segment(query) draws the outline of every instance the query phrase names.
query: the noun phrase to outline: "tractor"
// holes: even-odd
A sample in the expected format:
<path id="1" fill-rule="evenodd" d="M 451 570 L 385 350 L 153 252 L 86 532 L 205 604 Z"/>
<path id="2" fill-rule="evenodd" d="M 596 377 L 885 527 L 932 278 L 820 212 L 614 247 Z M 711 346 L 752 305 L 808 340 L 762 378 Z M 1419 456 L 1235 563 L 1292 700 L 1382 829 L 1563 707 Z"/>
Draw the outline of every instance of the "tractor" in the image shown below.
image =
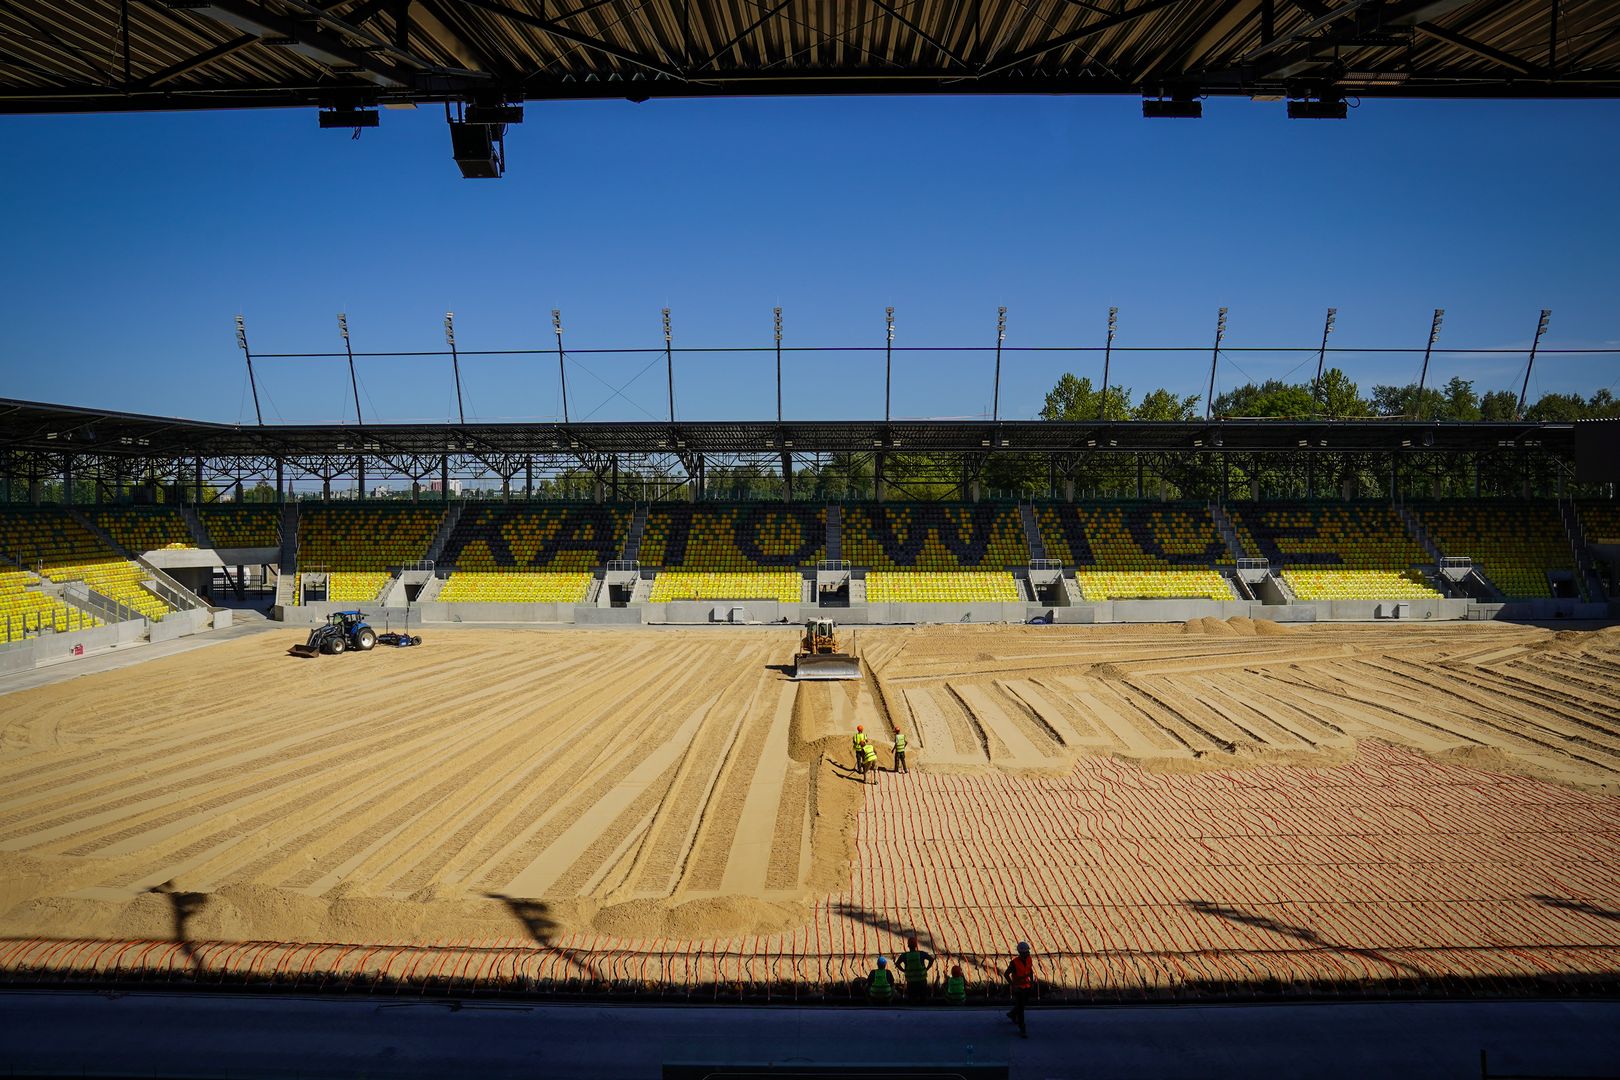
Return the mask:
<path id="1" fill-rule="evenodd" d="M 306 644 L 292 646 L 288 654 L 301 657 L 313 657 L 321 653 L 339 654 L 349 650 L 370 651 L 377 643 L 378 635 L 366 621 L 365 613 L 355 610 L 329 613 L 326 623 L 311 630 Z"/>
<path id="2" fill-rule="evenodd" d="M 857 656 L 840 651 L 835 624 L 831 618 L 814 618 L 806 621 L 799 650 L 795 657 L 793 676 L 795 680 L 851 680 L 861 678 L 860 662 Z"/>

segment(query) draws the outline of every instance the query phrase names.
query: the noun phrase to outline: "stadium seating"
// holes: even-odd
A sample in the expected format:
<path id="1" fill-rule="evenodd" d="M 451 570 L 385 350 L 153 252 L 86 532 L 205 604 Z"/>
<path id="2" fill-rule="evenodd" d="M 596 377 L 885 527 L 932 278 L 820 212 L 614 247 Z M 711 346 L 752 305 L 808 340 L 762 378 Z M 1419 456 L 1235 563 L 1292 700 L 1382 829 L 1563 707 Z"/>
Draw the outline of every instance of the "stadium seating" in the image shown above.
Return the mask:
<path id="1" fill-rule="evenodd" d="M 591 571 L 548 572 L 544 571 L 464 571 L 458 569 L 450 575 L 435 599 L 440 602 L 576 603 L 584 600 L 593 578 Z"/>
<path id="2" fill-rule="evenodd" d="M 1017 602 L 1022 599 L 1014 576 L 1005 571 L 978 571 L 959 570 L 950 572 L 932 571 L 869 571 L 865 577 L 867 602 Z"/>
<path id="3" fill-rule="evenodd" d="M 1587 543 L 1593 545 L 1620 546 L 1620 501 L 1610 500 L 1591 500 L 1577 503 L 1577 511 L 1582 523 Z"/>
<path id="4" fill-rule="evenodd" d="M 1230 600 L 1235 598 L 1219 568 L 1233 563 L 1206 507 L 1198 505 L 1128 504 L 1056 504 L 1039 507 L 1036 514 L 1047 556 L 1075 569 L 1075 580 L 1086 600 L 1184 598 Z"/>
<path id="5" fill-rule="evenodd" d="M 802 578 L 798 571 L 702 571 L 662 570 L 655 577 L 649 599 L 653 603 L 683 600 L 768 600 L 795 604 L 801 600 Z"/>
<path id="6" fill-rule="evenodd" d="M 1241 541 L 1253 554 L 1268 559 L 1301 600 L 1366 599 L 1434 599 L 1442 596 L 1414 567 L 1434 561 L 1430 555 L 1410 534 L 1394 508 L 1385 503 L 1278 503 L 1237 505 L 1232 508 L 1232 519 Z"/>
<path id="7" fill-rule="evenodd" d="M 142 584 L 149 576 L 141 566 L 122 557 L 65 510 L 30 508 L 0 511 L 0 554 L 19 566 L 35 571 L 54 582 L 83 581 L 90 589 L 153 620 L 160 620 L 173 609 Z"/>
<path id="8" fill-rule="evenodd" d="M 585 571 L 601 566 L 621 554 L 631 515 L 629 509 L 594 506 L 496 506 L 468 507 L 450 535 L 440 561 L 460 571 L 494 572 L 507 571 Z"/>
<path id="9" fill-rule="evenodd" d="M 841 519 L 841 556 L 854 567 L 866 568 L 867 600 L 883 602 L 972 602 L 1020 599 L 1017 584 L 1007 568 L 1028 565 L 1029 555 L 1018 508 L 1009 506 L 978 505 L 974 506 L 862 504 L 844 508 Z"/>
<path id="10" fill-rule="evenodd" d="M 639 560 L 643 565 L 660 567 L 648 599 L 655 603 L 682 600 L 768 600 L 794 604 L 802 599 L 801 567 L 814 566 L 825 554 L 825 508 L 776 504 L 728 506 L 699 504 L 658 505 L 650 509 L 640 545 Z"/>
<path id="11" fill-rule="evenodd" d="M 1545 598 L 1554 596 L 1548 570 L 1574 571 L 1574 558 L 1571 543 L 1556 503 L 1531 501 L 1506 501 L 1481 503 L 1435 503 L 1414 508 L 1429 535 L 1445 556 L 1471 558 L 1477 569 L 1508 598 Z"/>
<path id="12" fill-rule="evenodd" d="M 46 626 L 60 633 L 103 625 L 100 620 L 67 605 L 34 587 L 39 584 L 39 578 L 28 572 L 0 568 L 0 641 L 17 640 Z"/>
<path id="13" fill-rule="evenodd" d="M 329 574 L 327 600 L 343 602 L 364 602 L 374 600 L 392 577 L 390 570 L 423 559 L 443 519 L 444 509 L 406 504 L 331 504 L 305 503 L 300 509 L 298 560 L 301 573 L 325 569 Z"/>
<path id="14" fill-rule="evenodd" d="M 731 506 L 670 504 L 651 508 L 641 540 L 639 560 L 643 565 L 698 571 L 735 573 L 769 569 L 787 570 L 813 566 L 825 555 L 825 508 L 797 505 L 788 507 L 780 504 Z"/>
<path id="15" fill-rule="evenodd" d="M 225 504 L 204 507 L 198 512 L 211 542 L 217 548 L 280 547 L 280 510 L 272 504 Z"/>
<path id="16" fill-rule="evenodd" d="M 154 550 L 196 548 L 196 543 L 180 510 L 170 507 L 118 507 L 90 509 L 87 513 L 91 520 L 127 551 L 138 554 Z"/>

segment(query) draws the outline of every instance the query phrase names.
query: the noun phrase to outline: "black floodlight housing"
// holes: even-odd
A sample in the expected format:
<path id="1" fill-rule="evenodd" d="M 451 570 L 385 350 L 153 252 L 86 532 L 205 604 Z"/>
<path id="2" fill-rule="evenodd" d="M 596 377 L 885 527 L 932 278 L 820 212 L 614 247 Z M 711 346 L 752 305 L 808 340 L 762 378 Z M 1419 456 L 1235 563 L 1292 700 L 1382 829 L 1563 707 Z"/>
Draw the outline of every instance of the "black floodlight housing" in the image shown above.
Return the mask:
<path id="1" fill-rule="evenodd" d="M 1143 118 L 1158 119 L 1200 119 L 1202 115 L 1202 102 L 1197 100 L 1177 100 L 1144 98 L 1142 104 Z"/>
<path id="2" fill-rule="evenodd" d="M 1334 99 L 1322 100 L 1306 99 L 1304 100 L 1290 100 L 1287 105 L 1287 114 L 1290 119 L 1333 119 L 1342 120 L 1347 118 L 1348 110 L 1347 102 L 1343 99 Z"/>
<path id="3" fill-rule="evenodd" d="M 323 129 L 341 129 L 374 128 L 379 126 L 379 113 L 372 109 L 338 107 L 319 111 L 319 126 Z"/>
<path id="4" fill-rule="evenodd" d="M 453 156 L 464 178 L 500 178 L 504 172 L 504 126 L 490 125 L 451 120 L 449 124 L 452 142 Z"/>

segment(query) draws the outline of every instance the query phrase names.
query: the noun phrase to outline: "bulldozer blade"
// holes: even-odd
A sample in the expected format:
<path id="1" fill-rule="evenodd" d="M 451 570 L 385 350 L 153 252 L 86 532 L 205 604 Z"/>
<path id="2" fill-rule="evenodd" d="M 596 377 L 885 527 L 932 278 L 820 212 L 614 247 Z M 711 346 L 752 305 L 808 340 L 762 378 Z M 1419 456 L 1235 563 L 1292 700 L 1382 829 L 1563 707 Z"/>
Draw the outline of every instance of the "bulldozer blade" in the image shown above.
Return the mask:
<path id="1" fill-rule="evenodd" d="M 848 654 L 834 653 L 832 654 L 800 655 L 795 658 L 794 679 L 802 681 L 811 680 L 854 680 L 862 678 L 859 658 Z"/>

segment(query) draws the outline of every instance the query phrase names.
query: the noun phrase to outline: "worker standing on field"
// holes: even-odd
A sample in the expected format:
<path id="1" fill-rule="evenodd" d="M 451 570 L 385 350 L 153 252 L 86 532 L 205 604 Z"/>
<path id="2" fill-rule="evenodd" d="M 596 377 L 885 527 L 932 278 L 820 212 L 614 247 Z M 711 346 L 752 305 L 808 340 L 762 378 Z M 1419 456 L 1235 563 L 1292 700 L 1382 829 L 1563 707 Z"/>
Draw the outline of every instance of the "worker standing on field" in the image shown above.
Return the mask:
<path id="1" fill-rule="evenodd" d="M 907 772 L 906 763 L 906 756 L 907 742 L 903 732 L 897 728 L 894 745 L 895 763 L 894 772 Z"/>
<path id="2" fill-rule="evenodd" d="M 894 984 L 893 977 L 887 966 L 887 958 L 879 956 L 876 962 L 877 966 L 871 972 L 868 979 L 868 995 L 871 1002 L 879 1004 L 892 1003 L 894 996 Z"/>
<path id="3" fill-rule="evenodd" d="M 966 993 L 966 983 L 960 965 L 953 965 L 950 974 L 945 984 L 945 999 L 948 1004 L 959 1005 L 965 1003 Z"/>
<path id="4" fill-rule="evenodd" d="M 1011 960 L 1004 973 L 1011 985 L 1013 1007 L 1006 1015 L 1018 1026 L 1021 1036 L 1027 1038 L 1027 1029 L 1025 1019 L 1025 1009 L 1032 992 L 1034 980 L 1031 950 L 1027 942 L 1020 941 L 1017 946 L 1017 955 Z"/>
<path id="5" fill-rule="evenodd" d="M 869 740 L 862 743 L 863 765 L 863 776 L 870 775 L 875 779 L 878 768 L 878 763 L 875 749 Z"/>
<path id="6" fill-rule="evenodd" d="M 853 738 L 854 766 L 857 771 L 865 773 L 865 762 L 864 749 L 867 743 L 863 726 L 858 724 Z"/>
<path id="7" fill-rule="evenodd" d="M 907 938 L 907 950 L 898 957 L 900 968 L 905 977 L 906 998 L 911 1001 L 922 1001 L 928 998 L 928 972 L 934 962 L 934 957 L 919 948 L 917 935 L 913 934 Z"/>

